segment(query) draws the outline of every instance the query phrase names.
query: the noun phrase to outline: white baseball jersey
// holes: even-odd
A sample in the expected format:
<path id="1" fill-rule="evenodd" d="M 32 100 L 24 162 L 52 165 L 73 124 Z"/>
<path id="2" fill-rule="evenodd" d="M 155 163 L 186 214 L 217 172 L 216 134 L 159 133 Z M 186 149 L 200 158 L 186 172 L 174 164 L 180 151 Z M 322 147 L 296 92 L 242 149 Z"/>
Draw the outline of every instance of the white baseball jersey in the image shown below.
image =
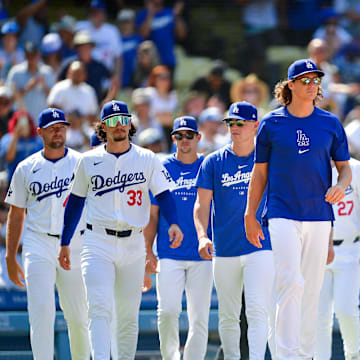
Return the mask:
<path id="1" fill-rule="evenodd" d="M 349 162 L 352 172 L 352 179 L 351 183 L 346 190 L 344 199 L 333 205 L 335 219 L 333 239 L 336 240 L 344 240 L 341 244 L 335 247 L 336 255 L 355 255 L 356 252 L 359 257 L 360 245 L 360 241 L 354 243 L 355 238 L 360 235 L 360 161 L 351 158 Z M 336 184 L 338 175 L 336 167 L 332 167 L 332 177 L 333 185 Z"/>
<path id="2" fill-rule="evenodd" d="M 27 209 L 27 214 L 24 226 L 36 232 L 58 235 L 62 233 L 65 203 L 70 191 L 70 187 L 73 177 L 73 172 L 76 164 L 81 156 L 81 154 L 71 149 L 67 149 L 66 155 L 55 162 L 53 162 L 45 158 L 42 150 L 30 156 L 18 164 L 14 174 L 5 200 L 8 204 Z"/>
<path id="3" fill-rule="evenodd" d="M 150 207 L 149 188 L 155 196 L 164 191 L 169 190 L 173 183 L 170 176 L 154 153 L 131 143 L 129 151 L 119 156 L 106 152 L 105 144 L 85 153 L 75 169 L 75 179 L 71 191 L 75 195 L 87 198 L 86 222 L 117 230 L 145 227 L 149 221 Z"/>

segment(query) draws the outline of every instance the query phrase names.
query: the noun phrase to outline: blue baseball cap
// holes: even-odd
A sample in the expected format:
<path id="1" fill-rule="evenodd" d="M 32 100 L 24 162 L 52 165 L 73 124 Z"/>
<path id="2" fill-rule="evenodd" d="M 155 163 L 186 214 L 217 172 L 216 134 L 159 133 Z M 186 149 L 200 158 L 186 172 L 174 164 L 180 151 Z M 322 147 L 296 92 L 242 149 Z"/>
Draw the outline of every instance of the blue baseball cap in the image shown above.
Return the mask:
<path id="1" fill-rule="evenodd" d="M 19 32 L 19 27 L 17 23 L 15 21 L 11 20 L 4 23 L 1 28 L 1 34 L 7 34 L 11 33 L 16 34 Z"/>
<path id="2" fill-rule="evenodd" d="M 70 123 L 66 121 L 64 112 L 62 110 L 54 108 L 50 108 L 43 110 L 40 114 L 38 120 L 38 127 L 41 128 L 46 128 L 55 124 L 59 123 L 63 123 L 67 125 L 71 125 Z"/>
<path id="3" fill-rule="evenodd" d="M 90 4 L 90 7 L 93 8 L 105 10 L 105 3 L 101 0 L 92 0 Z"/>
<path id="4" fill-rule="evenodd" d="M 223 115 L 219 108 L 214 106 L 210 107 L 209 107 L 202 111 L 199 116 L 199 123 L 202 124 L 206 122 L 218 122 L 222 120 Z"/>
<path id="5" fill-rule="evenodd" d="M 43 54 L 46 55 L 59 52 L 61 49 L 62 45 L 62 41 L 60 35 L 56 33 L 47 33 L 42 39 L 41 45 L 41 49 Z"/>
<path id="6" fill-rule="evenodd" d="M 315 63 L 309 59 L 301 59 L 294 62 L 289 66 L 288 71 L 288 80 L 292 80 L 300 76 L 305 74 L 314 72 L 318 74 L 320 77 L 324 76 L 324 72 L 318 69 Z"/>
<path id="7" fill-rule="evenodd" d="M 130 114 L 126 103 L 119 101 L 113 100 L 103 105 L 101 113 L 101 120 L 102 122 L 106 120 L 108 118 L 118 115 L 126 115 L 131 116 L 131 114 Z"/>
<path id="8" fill-rule="evenodd" d="M 177 131 L 186 130 L 192 131 L 198 133 L 198 126 L 195 118 L 191 116 L 183 116 L 176 118 L 174 121 L 173 129 L 171 133 L 171 135 L 177 132 Z"/>
<path id="9" fill-rule="evenodd" d="M 90 139 L 90 147 L 95 147 L 102 144 L 103 143 L 96 133 L 93 133 Z"/>
<path id="10" fill-rule="evenodd" d="M 229 109 L 228 114 L 223 120 L 224 121 L 232 119 L 234 119 L 252 121 L 257 121 L 257 110 L 255 106 L 245 101 L 240 101 L 242 102 L 236 102 L 232 104 L 231 105 Z"/>

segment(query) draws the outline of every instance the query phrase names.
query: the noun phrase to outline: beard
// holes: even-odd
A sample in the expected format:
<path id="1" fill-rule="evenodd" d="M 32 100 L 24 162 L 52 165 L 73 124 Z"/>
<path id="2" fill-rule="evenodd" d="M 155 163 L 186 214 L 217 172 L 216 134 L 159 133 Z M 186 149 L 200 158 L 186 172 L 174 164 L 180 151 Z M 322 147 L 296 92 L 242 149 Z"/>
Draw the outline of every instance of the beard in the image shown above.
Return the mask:
<path id="1" fill-rule="evenodd" d="M 58 149 L 64 146 L 65 142 L 65 139 L 61 139 L 63 140 L 58 140 L 49 142 L 47 145 L 49 148 L 54 149 Z"/>
<path id="2" fill-rule="evenodd" d="M 113 141 L 116 142 L 120 142 L 126 140 L 128 138 L 127 134 L 117 134 L 119 135 L 115 135 L 113 138 Z"/>

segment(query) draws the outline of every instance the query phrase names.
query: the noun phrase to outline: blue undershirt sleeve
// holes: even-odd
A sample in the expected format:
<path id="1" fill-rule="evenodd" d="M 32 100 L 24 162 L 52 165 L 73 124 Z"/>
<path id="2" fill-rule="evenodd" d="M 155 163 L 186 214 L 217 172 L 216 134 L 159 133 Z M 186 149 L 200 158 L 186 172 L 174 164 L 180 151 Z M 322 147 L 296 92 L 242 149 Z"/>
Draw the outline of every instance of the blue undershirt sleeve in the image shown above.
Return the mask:
<path id="1" fill-rule="evenodd" d="M 169 225 L 174 224 L 178 224 L 178 219 L 176 205 L 175 201 L 170 191 L 168 190 L 167 190 L 155 196 L 155 198 L 160 208 L 160 211 L 167 221 Z"/>
<path id="2" fill-rule="evenodd" d="M 82 213 L 86 198 L 84 197 L 80 197 L 71 193 L 68 200 L 65 208 L 64 221 L 63 229 L 61 239 L 61 246 L 68 246 L 70 243 L 72 237 L 78 224 Z"/>

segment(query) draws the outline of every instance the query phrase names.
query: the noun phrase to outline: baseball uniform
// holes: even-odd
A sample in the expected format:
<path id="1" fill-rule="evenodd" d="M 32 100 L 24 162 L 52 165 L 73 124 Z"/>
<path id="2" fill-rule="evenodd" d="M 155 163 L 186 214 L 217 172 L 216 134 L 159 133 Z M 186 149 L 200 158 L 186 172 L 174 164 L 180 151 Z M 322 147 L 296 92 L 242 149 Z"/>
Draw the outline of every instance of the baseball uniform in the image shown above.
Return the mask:
<path id="1" fill-rule="evenodd" d="M 58 265 L 57 256 L 60 244 L 60 235 L 62 231 L 65 201 L 69 193 L 75 166 L 81 155 L 73 150 L 66 148 L 64 157 L 56 160 L 50 160 L 45 158 L 42 151 L 37 152 L 21 162 L 17 167 L 13 176 L 5 201 L 9 204 L 21 208 L 26 208 L 27 212 L 24 225 L 23 238 L 23 248 L 22 252 L 27 292 L 31 342 L 34 359 L 39 360 L 52 360 L 54 356 L 54 341 L 55 301 L 54 285 L 56 284 L 59 294 L 61 307 L 68 325 L 72 359 L 84 360 L 89 358 L 90 352 L 87 325 L 87 307 L 80 265 L 80 253 L 84 223 L 80 222 L 75 232 L 74 241 L 72 245 L 72 270 L 67 272 Z"/>
<path id="2" fill-rule="evenodd" d="M 352 158 L 349 161 L 353 175 L 352 182 L 346 190 L 344 199 L 333 206 L 335 217 L 333 237 L 334 244 L 335 258 L 331 264 L 327 265 L 320 295 L 317 334 L 317 343 L 315 355 L 315 360 L 329 360 L 331 356 L 331 346 L 333 322 L 334 311 L 339 322 L 344 347 L 345 359 L 359 359 L 360 341 L 359 304 L 360 274 L 359 262 L 360 252 L 360 162 Z M 338 173 L 335 167 L 332 167 L 333 184 L 335 184 Z"/>
<path id="3" fill-rule="evenodd" d="M 214 250 L 213 267 L 214 279 L 219 302 L 219 331 L 225 359 L 240 359 L 240 329 L 239 322 L 240 316 L 242 291 L 244 286 L 248 327 L 249 354 L 251 359 L 263 359 L 265 355 L 266 345 L 269 332 L 268 317 L 271 310 L 271 296 L 273 284 L 273 260 L 269 235 L 266 227 L 263 228 L 265 239 L 262 243 L 262 249 L 257 248 L 247 240 L 244 225 L 244 213 L 246 208 L 248 187 L 254 162 L 254 152 L 245 157 L 240 157 L 235 154 L 229 144 L 207 156 L 201 166 L 196 183 L 197 187 L 213 191 L 212 224 Z M 264 200 L 257 213 L 257 217 L 260 221 L 264 204 Z"/>
<path id="4" fill-rule="evenodd" d="M 197 192 L 195 181 L 201 164 L 204 159 L 202 155 L 192 164 L 186 164 L 177 159 L 174 153 L 162 162 L 176 184 L 172 191 L 179 217 L 179 226 L 183 230 L 184 236 L 181 246 L 175 249 L 169 247 L 168 224 L 160 209 L 156 243 L 158 256 L 160 260 L 156 281 L 158 304 L 158 325 L 162 358 L 166 360 L 180 360 L 179 341 L 179 316 L 182 309 L 182 296 L 185 289 L 189 324 L 189 329 L 183 355 L 184 360 L 196 359 L 200 360 L 205 358 L 208 338 L 208 322 L 213 279 L 211 261 L 203 261 L 198 252 L 198 241 L 193 216 L 193 210 Z M 151 202 L 157 206 L 156 198 Z"/>

